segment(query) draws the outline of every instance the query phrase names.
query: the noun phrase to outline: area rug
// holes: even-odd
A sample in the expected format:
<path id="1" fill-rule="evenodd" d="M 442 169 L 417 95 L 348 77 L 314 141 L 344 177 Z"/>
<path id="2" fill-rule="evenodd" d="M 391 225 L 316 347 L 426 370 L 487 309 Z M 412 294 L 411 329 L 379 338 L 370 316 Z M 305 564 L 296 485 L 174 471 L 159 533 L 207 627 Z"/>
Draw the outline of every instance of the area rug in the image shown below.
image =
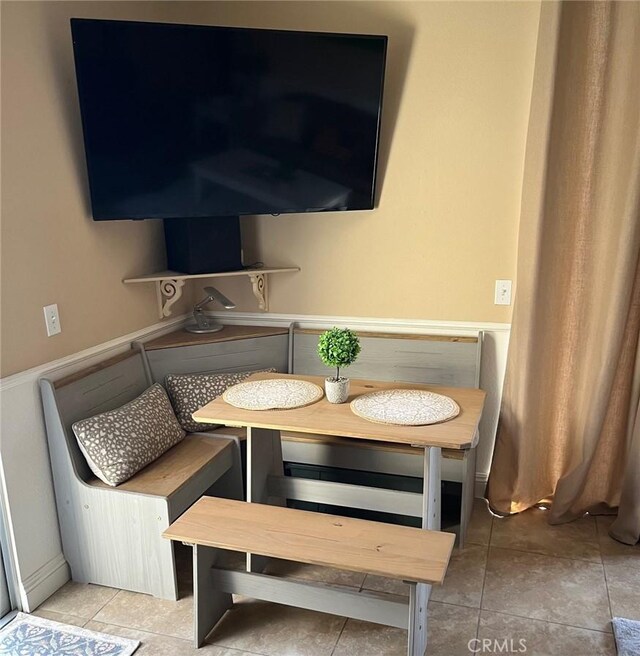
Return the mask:
<path id="1" fill-rule="evenodd" d="M 622 618 L 615 617 L 612 621 L 618 656 L 638 656 L 640 653 L 640 621 L 636 621 Z"/>
<path id="2" fill-rule="evenodd" d="M 129 656 L 134 653 L 140 643 L 136 641 L 108 635 L 26 614 L 18 613 L 15 618 L 0 630 L 0 655 L 5 656 Z"/>

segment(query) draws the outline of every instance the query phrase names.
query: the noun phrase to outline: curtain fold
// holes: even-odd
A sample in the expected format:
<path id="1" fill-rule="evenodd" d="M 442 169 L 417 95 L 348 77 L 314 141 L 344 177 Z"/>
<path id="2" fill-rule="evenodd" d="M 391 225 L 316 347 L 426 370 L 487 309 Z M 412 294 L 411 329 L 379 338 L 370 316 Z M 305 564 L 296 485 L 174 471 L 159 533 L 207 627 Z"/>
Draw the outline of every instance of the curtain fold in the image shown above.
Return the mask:
<path id="1" fill-rule="evenodd" d="M 543 3 L 527 149 L 518 253 L 518 286 L 500 420 L 488 486 L 491 508 L 503 514 L 518 512 L 547 499 L 552 500 L 549 522 L 561 523 L 586 513 L 620 512 L 611 532 L 619 539 L 634 544 L 640 537 L 640 441 L 638 437 L 640 304 L 640 3 L 612 2 Z"/>

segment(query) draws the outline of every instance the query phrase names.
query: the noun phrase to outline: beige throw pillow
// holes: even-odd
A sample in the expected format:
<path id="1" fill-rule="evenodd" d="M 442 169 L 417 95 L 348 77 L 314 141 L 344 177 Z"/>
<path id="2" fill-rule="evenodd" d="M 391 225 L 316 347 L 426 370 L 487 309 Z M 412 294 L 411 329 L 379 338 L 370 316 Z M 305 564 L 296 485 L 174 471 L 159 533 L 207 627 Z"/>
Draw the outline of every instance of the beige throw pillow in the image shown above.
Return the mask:
<path id="1" fill-rule="evenodd" d="M 74 423 L 72 427 L 80 447 L 93 473 L 108 485 L 115 486 L 127 480 L 183 439 L 185 434 L 177 420 L 166 392 L 162 386 L 156 383 L 132 401 L 116 409 Z"/>
<path id="2" fill-rule="evenodd" d="M 243 381 L 253 373 L 262 372 L 276 372 L 274 368 L 268 369 L 240 372 L 216 374 L 171 374 L 166 376 L 165 383 L 168 392 L 176 415 L 183 429 L 188 432 L 198 432 L 212 430 L 218 428 L 221 424 L 207 424 L 195 422 L 191 416 L 194 412 L 225 392 L 228 388 Z"/>

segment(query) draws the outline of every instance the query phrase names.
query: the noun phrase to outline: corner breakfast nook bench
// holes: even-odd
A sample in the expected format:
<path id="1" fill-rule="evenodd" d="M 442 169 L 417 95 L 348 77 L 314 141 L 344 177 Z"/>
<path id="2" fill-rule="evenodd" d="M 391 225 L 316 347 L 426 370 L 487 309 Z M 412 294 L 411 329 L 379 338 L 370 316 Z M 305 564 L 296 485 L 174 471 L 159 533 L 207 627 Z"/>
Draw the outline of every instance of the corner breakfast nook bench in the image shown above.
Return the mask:
<path id="1" fill-rule="evenodd" d="M 230 405 L 220 396 L 192 414 L 196 422 L 247 428 L 247 502 L 230 503 L 216 499 L 197 502 L 163 534 L 194 546 L 195 643 L 199 647 L 231 603 L 230 592 L 409 629 L 408 656 L 423 656 L 426 645 L 426 612 L 432 584 L 443 580 L 456 536 L 440 532 L 441 448 L 471 449 L 484 402 L 484 392 L 476 389 L 438 387 L 364 380 L 351 380 L 352 398 L 366 392 L 395 388 L 432 389 L 451 396 L 460 406 L 460 414 L 447 422 L 422 426 L 402 426 L 370 422 L 352 413 L 349 404 L 330 404 L 325 397 L 312 404 L 293 409 L 247 410 Z M 355 440 L 368 439 L 420 446 L 423 463 L 423 490 L 421 494 L 392 491 L 326 481 L 310 481 L 311 489 L 295 478 L 283 476 L 281 430 L 314 435 L 336 435 Z M 412 584 L 409 605 L 367 594 L 337 590 L 314 584 L 284 581 L 263 574 L 269 557 L 390 576 Z M 375 496 L 379 503 L 419 505 L 422 529 L 303 511 L 286 507 L 286 500 L 299 498 L 296 486 L 303 495 L 339 496 L 347 507 L 362 507 L 370 502 L 363 497 Z M 246 572 L 231 572 L 215 567 L 218 549 L 246 552 Z M 294 378 L 322 384 L 320 377 L 255 372 L 247 381 Z"/>
<path id="2" fill-rule="evenodd" d="M 193 549 L 194 611 L 194 639 L 196 647 L 200 647 L 208 634 L 231 606 L 233 593 L 287 605 L 408 629 L 408 656 L 423 656 L 427 645 L 427 607 L 431 584 L 442 584 L 455 540 L 454 534 L 310 512 L 277 506 L 209 497 L 199 500 L 163 532 L 164 537 L 191 545 Z M 400 601 L 396 596 L 360 592 L 323 584 L 288 580 L 252 571 L 236 571 L 215 567 L 222 550 L 236 551 L 394 578 L 409 583 L 410 595 L 408 602 Z"/>

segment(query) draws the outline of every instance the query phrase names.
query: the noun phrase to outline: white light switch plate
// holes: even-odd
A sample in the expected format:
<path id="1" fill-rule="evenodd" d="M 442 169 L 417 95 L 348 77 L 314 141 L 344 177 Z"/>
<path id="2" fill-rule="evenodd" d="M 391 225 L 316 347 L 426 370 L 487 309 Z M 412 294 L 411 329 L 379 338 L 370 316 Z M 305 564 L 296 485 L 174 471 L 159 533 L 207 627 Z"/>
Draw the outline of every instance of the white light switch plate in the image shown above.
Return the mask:
<path id="1" fill-rule="evenodd" d="M 57 334 L 61 333 L 61 328 L 57 304 L 51 304 L 43 308 L 45 317 L 47 336 L 51 337 Z"/>
<path id="2" fill-rule="evenodd" d="M 511 305 L 512 280 L 496 280 L 495 291 L 495 295 L 494 304 L 499 305 Z"/>

